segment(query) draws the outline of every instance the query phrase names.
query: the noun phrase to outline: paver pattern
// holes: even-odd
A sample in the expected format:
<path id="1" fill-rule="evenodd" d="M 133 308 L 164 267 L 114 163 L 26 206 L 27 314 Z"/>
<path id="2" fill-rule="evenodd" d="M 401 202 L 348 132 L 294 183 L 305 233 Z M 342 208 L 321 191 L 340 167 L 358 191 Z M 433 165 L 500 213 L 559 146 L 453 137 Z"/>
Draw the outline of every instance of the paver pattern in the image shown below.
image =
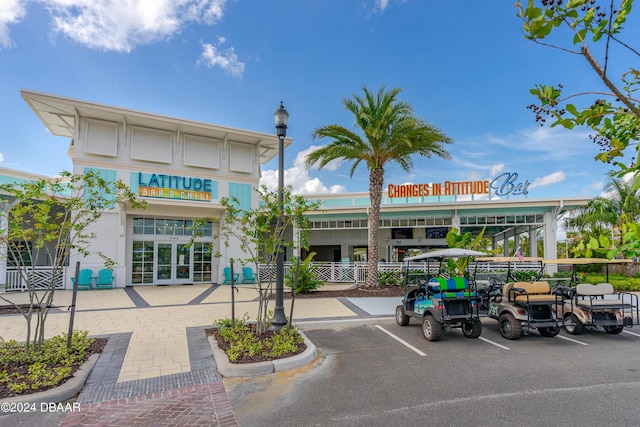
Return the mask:
<path id="1" fill-rule="evenodd" d="M 61 426 L 165 426 L 169 427 L 180 426 L 238 426 L 222 382 L 215 382 L 178 389 L 121 399 L 83 405 L 80 412 L 70 413 L 63 422 Z"/>
<path id="2" fill-rule="evenodd" d="M 68 413 L 63 422 L 63 426 L 234 426 L 237 424 L 221 378 L 217 372 L 204 330 L 216 319 L 231 317 L 231 293 L 229 287 L 214 285 L 195 285 L 191 286 L 159 286 L 104 290 L 78 291 L 74 329 L 87 330 L 91 336 L 109 336 L 110 340 L 79 397 L 80 411 Z M 299 319 L 357 318 L 358 313 L 336 299 L 297 299 L 295 315 Z M 68 309 L 71 301 L 71 291 L 64 290 L 55 292 L 54 306 L 47 319 L 46 337 L 67 332 L 70 317 Z M 250 286 L 241 286 L 234 296 L 236 317 L 254 314 L 257 310 L 256 291 Z M 26 336 L 26 323 L 20 315 L 0 317 L 0 336 L 6 340 L 12 339 L 21 340 Z M 28 293 L 4 294 L 3 296 L 18 304 L 28 302 Z M 286 301 L 285 308 L 288 314 L 289 307 Z"/>

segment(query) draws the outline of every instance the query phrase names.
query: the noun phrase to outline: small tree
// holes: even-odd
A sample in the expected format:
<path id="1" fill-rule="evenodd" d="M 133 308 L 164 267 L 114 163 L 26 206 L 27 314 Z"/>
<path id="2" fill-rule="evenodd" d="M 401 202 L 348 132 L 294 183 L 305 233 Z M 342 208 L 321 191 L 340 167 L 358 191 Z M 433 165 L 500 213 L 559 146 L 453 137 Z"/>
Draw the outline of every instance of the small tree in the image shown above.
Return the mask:
<path id="1" fill-rule="evenodd" d="M 276 220 L 280 214 L 280 206 L 277 192 L 270 192 L 263 186 L 257 190 L 260 197 L 260 205 L 252 210 L 242 210 L 237 199 L 225 197 L 220 200 L 220 204 L 226 209 L 221 223 L 219 235 L 212 238 L 219 238 L 226 248 L 235 243 L 248 257 L 241 260 L 243 264 L 250 263 L 254 264 L 258 273 L 260 264 L 265 264 L 268 272 L 275 263 L 277 253 L 297 246 L 308 249 L 308 237 L 309 231 L 308 220 L 304 213 L 308 211 L 318 210 L 320 206 L 318 202 L 309 202 L 305 197 L 292 195 L 290 188 L 283 189 L 283 201 L 284 213 L 280 226 Z M 269 322 L 268 302 L 273 292 L 274 277 L 270 274 L 264 282 L 260 276 L 254 285 L 259 294 L 259 305 L 256 319 L 257 325 L 256 331 L 259 335 L 265 332 Z M 194 221 L 193 228 L 197 229 L 209 221 L 219 221 L 219 218 L 209 217 Z M 293 229 L 299 233 L 298 239 L 287 240 L 285 235 L 286 229 Z M 191 240 L 197 237 L 195 233 Z"/>
<path id="2" fill-rule="evenodd" d="M 483 250 L 483 237 L 485 229 L 484 227 L 475 238 L 469 231 L 463 234 L 458 234 L 458 229 L 453 228 L 446 234 L 446 242 L 450 248 L 459 248 L 473 250 Z M 470 258 L 468 256 L 456 259 L 447 259 L 447 269 L 452 276 L 467 276 L 467 269 Z"/>
<path id="3" fill-rule="evenodd" d="M 50 180 L 46 179 L 2 184 L 0 188 L 4 196 L 0 218 L 7 227 L 0 232 L 0 244 L 6 247 L 7 262 L 18 269 L 20 277 L 29 292 L 29 308 L 22 308 L 4 296 L 0 298 L 16 307 L 27 322 L 26 351 L 30 350 L 31 342 L 36 351 L 40 349 L 44 340 L 46 319 L 53 300 L 56 285 L 64 276 L 64 270 L 72 250 L 85 257 L 90 253 L 89 247 L 95 235 L 87 229 L 108 210 L 113 210 L 118 202 L 126 202 L 135 208 L 144 206 L 122 181 L 113 182 L 104 180 L 97 172 L 90 171 L 81 175 L 62 172 L 60 177 Z M 38 281 L 39 277 L 35 271 L 38 260 L 46 258 L 51 269 L 50 281 L 43 287 Z M 111 266 L 115 263 L 102 253 L 97 252 L 105 261 L 105 266 Z M 32 341 L 32 316 L 36 313 L 36 323 Z"/>

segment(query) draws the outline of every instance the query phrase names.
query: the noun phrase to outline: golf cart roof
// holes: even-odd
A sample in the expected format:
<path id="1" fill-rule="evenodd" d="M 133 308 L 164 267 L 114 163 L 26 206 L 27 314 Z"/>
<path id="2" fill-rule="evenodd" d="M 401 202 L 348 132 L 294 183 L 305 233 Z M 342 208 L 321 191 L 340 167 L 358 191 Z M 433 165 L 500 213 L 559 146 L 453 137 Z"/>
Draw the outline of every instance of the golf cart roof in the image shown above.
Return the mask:
<path id="1" fill-rule="evenodd" d="M 515 257 L 479 257 L 474 260 L 477 261 L 481 261 L 498 262 L 502 263 L 509 262 L 539 262 L 543 261 L 543 257 L 521 257 L 523 258 Z"/>
<path id="2" fill-rule="evenodd" d="M 428 252 L 417 255 L 403 258 L 406 261 L 417 261 L 425 259 L 438 259 L 457 258 L 475 256 L 486 256 L 486 253 L 477 251 L 459 248 L 447 248 Z"/>
<path id="3" fill-rule="evenodd" d="M 606 258 L 567 258 L 563 259 L 551 259 L 542 261 L 546 264 L 567 265 L 574 265 L 597 264 L 614 264 L 631 263 L 634 261 L 630 259 L 614 259 L 610 260 Z"/>

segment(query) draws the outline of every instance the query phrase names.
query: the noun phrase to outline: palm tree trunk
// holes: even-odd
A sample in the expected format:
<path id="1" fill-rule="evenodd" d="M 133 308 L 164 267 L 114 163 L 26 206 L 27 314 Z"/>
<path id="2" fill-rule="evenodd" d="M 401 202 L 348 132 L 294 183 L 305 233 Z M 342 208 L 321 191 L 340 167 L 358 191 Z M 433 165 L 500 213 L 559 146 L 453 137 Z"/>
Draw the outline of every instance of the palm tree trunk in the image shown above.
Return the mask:
<path id="1" fill-rule="evenodd" d="M 368 287 L 374 287 L 378 285 L 378 256 L 379 234 L 379 227 L 380 207 L 384 174 L 384 169 L 380 167 L 374 168 L 370 171 L 370 187 L 369 189 L 371 204 L 368 217 L 368 273 L 366 283 Z"/>

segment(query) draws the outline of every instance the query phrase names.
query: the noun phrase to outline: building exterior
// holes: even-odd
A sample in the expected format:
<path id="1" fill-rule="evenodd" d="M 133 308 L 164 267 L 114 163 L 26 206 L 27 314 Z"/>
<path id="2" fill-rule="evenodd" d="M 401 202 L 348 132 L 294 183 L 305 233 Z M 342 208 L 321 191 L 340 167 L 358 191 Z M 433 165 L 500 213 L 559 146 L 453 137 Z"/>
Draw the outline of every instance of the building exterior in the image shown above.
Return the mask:
<path id="1" fill-rule="evenodd" d="M 590 198 L 542 199 L 529 199 L 518 196 L 507 199 L 490 199 L 460 200 L 468 196 L 454 196 L 388 197 L 388 190 L 381 200 L 379 256 L 387 261 L 402 261 L 407 251 L 422 251 L 447 247 L 445 236 L 450 229 L 455 228 L 461 233 L 470 232 L 475 235 L 485 228 L 484 236 L 491 239 L 492 248 L 503 247 L 506 252 L 510 246 L 512 251 L 524 242 L 523 235 L 527 235 L 529 245 L 525 252 L 530 256 L 541 256 L 548 259 L 557 259 L 556 248 L 557 220 L 566 212 L 586 204 Z M 367 210 L 369 206 L 368 193 L 352 193 L 344 195 L 321 195 L 308 197 L 322 202 L 322 212 L 310 214 L 311 224 L 310 250 L 316 252 L 318 260 L 338 262 L 343 259 L 364 260 L 368 239 Z M 538 253 L 537 234 L 542 236 L 544 253 Z M 513 244 L 506 244 L 510 238 Z M 513 253 L 503 253 L 507 256 Z"/>
<path id="2" fill-rule="evenodd" d="M 218 224 L 213 221 L 192 247 L 187 245 L 191 235 L 188 229 L 194 218 L 221 217 L 223 212 L 219 200 L 227 195 L 237 198 L 242 208 L 251 209 L 258 204 L 256 189 L 260 176 L 260 164 L 267 162 L 278 154 L 278 138 L 273 135 L 219 126 L 114 107 L 41 93 L 23 90 L 21 95 L 52 134 L 69 139 L 68 154 L 73 163 L 73 173 L 81 174 L 88 170 L 95 170 L 108 180 L 120 179 L 149 204 L 145 210 L 133 210 L 123 205 L 103 216 L 93 229 L 96 234 L 96 248 L 115 261 L 115 286 L 202 283 L 221 282 L 223 265 L 231 258 L 243 258 L 237 245 L 222 246 L 212 237 L 217 234 Z M 79 260 L 76 254 L 69 260 L 72 267 L 78 259 L 83 267 L 98 270 L 103 267 L 103 260 L 96 254 Z M 211 256 L 211 244 L 214 253 L 219 252 L 221 257 Z M 285 146 L 291 145 L 291 138 L 285 138 Z M 64 286 L 71 286 L 68 279 Z"/>
<path id="3" fill-rule="evenodd" d="M 68 153 L 73 165 L 72 172 L 78 175 L 92 169 L 108 180 L 120 179 L 149 204 L 145 210 L 137 210 L 121 205 L 104 215 L 92 228 L 97 237 L 90 256 L 81 258 L 73 253 L 62 287 L 70 288 L 75 262 L 97 271 L 103 267 L 103 259 L 97 255 L 98 250 L 115 261 L 115 287 L 204 283 L 223 283 L 223 267 L 229 266 L 229 258 L 241 259 L 245 256 L 237 245 L 224 246 L 216 238 L 219 226 L 216 220 L 210 223 L 192 246 L 187 245 L 191 235 L 189 228 L 194 219 L 208 217 L 222 218 L 223 208 L 218 201 L 224 196 L 236 197 L 243 209 L 255 208 L 259 202 L 256 191 L 260 177 L 260 166 L 278 155 L 278 138 L 273 135 L 219 126 L 24 90 L 21 95 L 51 133 L 69 139 Z M 490 181 L 450 182 L 409 185 L 389 185 L 381 202 L 379 254 L 383 261 L 401 261 L 407 252 L 446 247 L 445 235 L 451 228 L 476 233 L 486 226 L 485 236 L 492 238 L 493 247 L 512 238 L 516 247 L 522 234 L 534 235 L 541 229 L 545 254 L 538 254 L 535 239 L 530 239 L 529 255 L 556 258 L 556 226 L 559 216 L 588 202 L 588 198 L 568 198 L 560 200 L 526 198 L 528 182 L 518 181 L 517 173 L 507 173 Z M 366 260 L 369 199 L 367 192 L 335 195 L 315 195 L 308 198 L 321 201 L 322 211 L 308 213 L 311 223 L 310 250 L 317 253 L 315 260 L 327 262 L 350 262 Z M 29 179 L 32 175 L 23 172 L 1 169 L 1 180 Z M 4 256 L 0 261 L 0 275 L 10 282 L 10 273 Z M 289 237 L 294 240 L 297 230 L 290 230 Z M 285 148 L 293 142 L 290 138 L 285 138 Z"/>

